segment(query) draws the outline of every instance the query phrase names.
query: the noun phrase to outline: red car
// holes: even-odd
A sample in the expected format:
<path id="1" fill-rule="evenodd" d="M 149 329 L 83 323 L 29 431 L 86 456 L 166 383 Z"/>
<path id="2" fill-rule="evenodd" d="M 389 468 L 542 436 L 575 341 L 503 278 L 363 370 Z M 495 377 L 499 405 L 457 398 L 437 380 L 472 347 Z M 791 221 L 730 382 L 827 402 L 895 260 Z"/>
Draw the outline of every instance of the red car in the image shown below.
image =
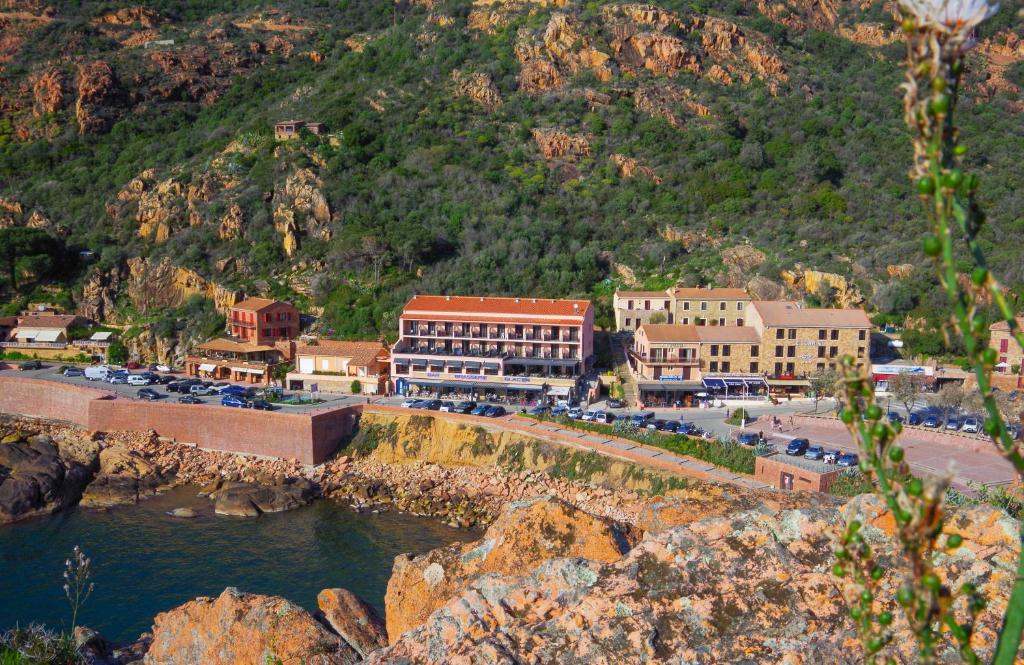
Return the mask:
<path id="1" fill-rule="evenodd" d="M 133 361 L 131 361 L 125 364 L 126 369 L 133 370 L 139 369 L 142 367 L 140 363 Z"/>

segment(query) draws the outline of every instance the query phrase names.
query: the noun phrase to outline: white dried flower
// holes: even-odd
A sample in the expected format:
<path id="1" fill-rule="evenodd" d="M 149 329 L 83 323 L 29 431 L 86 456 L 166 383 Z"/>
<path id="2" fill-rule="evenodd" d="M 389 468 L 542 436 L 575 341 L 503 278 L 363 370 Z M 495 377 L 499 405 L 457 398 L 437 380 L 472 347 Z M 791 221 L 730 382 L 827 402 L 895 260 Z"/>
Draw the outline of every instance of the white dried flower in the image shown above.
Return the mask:
<path id="1" fill-rule="evenodd" d="M 982 22 L 996 13 L 999 8 L 998 3 L 989 4 L 988 0 L 900 0 L 900 4 L 906 13 L 914 17 L 919 24 L 926 27 L 933 27 L 949 32 L 969 33 Z"/>

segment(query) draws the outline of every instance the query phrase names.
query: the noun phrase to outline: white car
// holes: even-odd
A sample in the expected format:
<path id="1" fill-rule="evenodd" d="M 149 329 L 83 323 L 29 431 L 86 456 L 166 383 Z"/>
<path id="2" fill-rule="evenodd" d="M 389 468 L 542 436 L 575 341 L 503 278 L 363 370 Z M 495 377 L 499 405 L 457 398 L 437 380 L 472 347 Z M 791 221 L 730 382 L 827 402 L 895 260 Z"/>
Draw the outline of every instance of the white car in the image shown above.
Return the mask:
<path id="1" fill-rule="evenodd" d="M 965 433 L 979 433 L 981 426 L 981 422 L 977 417 L 969 416 L 963 422 L 961 431 Z"/>
<path id="2" fill-rule="evenodd" d="M 582 416 L 582 421 L 594 421 L 596 417 L 599 412 L 598 410 L 593 410 L 593 409 L 585 412 Z"/>
<path id="3" fill-rule="evenodd" d="M 598 411 L 595 417 L 595 422 L 603 424 L 609 424 L 614 417 L 607 412 L 602 410 L 603 411 Z"/>
<path id="4" fill-rule="evenodd" d="M 162 364 L 157 364 L 156 367 L 156 371 L 165 372 L 171 372 L 172 370 L 169 366 Z"/>
<path id="5" fill-rule="evenodd" d="M 147 377 L 142 375 L 136 374 L 129 374 L 126 379 L 128 385 L 137 386 L 146 386 L 151 385 L 152 381 Z"/>
<path id="6" fill-rule="evenodd" d="M 580 419 L 584 415 L 582 409 L 577 407 L 569 410 L 567 414 L 569 418 L 574 419 Z"/>
<path id="7" fill-rule="evenodd" d="M 128 384 L 128 375 L 119 373 L 113 373 L 105 380 L 111 384 Z"/>
<path id="8" fill-rule="evenodd" d="M 421 400 L 410 398 L 403 401 L 401 405 L 402 408 L 412 408 L 414 404 L 415 404 Z"/>

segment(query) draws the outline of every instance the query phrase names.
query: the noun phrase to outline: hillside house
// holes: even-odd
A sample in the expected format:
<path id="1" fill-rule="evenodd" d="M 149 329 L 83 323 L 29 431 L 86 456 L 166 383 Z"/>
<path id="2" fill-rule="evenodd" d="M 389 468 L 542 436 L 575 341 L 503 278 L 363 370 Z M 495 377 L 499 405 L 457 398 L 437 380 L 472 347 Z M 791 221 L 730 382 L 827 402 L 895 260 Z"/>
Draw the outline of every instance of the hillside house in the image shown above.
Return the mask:
<path id="1" fill-rule="evenodd" d="M 302 128 L 315 135 L 321 135 L 326 133 L 326 128 L 324 124 L 319 122 L 309 122 L 298 120 L 288 120 L 275 123 L 274 128 L 275 138 L 278 140 L 288 140 L 299 137 Z"/>
<path id="2" fill-rule="evenodd" d="M 311 390 L 315 384 L 318 392 L 351 393 L 353 381 L 359 380 L 360 392 L 364 394 L 382 394 L 387 392 L 390 366 L 390 356 L 388 348 L 381 342 L 324 340 L 318 340 L 307 344 L 297 344 L 295 354 L 295 370 L 286 376 L 286 386 L 291 390 Z"/>

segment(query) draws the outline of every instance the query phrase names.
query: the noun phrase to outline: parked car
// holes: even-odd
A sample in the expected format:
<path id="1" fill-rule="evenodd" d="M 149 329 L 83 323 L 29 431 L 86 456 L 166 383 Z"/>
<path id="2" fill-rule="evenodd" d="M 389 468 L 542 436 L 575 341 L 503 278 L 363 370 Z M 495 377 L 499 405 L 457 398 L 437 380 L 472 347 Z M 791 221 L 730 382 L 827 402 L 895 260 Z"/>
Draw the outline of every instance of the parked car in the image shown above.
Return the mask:
<path id="1" fill-rule="evenodd" d="M 462 401 L 457 403 L 455 407 L 454 412 L 462 414 L 468 414 L 476 407 L 476 403 L 472 401 Z"/>
<path id="2" fill-rule="evenodd" d="M 841 451 L 833 449 L 825 452 L 823 456 L 823 461 L 828 464 L 835 464 L 840 456 L 843 454 Z"/>
<path id="3" fill-rule="evenodd" d="M 131 374 L 127 376 L 127 381 L 128 385 L 139 386 L 147 386 L 152 383 L 151 379 L 147 377 L 140 374 Z"/>
<path id="4" fill-rule="evenodd" d="M 673 433 L 677 432 L 679 422 L 671 420 L 661 420 L 657 430 L 669 433 Z"/>
<path id="5" fill-rule="evenodd" d="M 250 404 L 238 396 L 232 395 L 226 395 L 222 397 L 220 402 L 222 406 L 240 408 L 249 408 Z"/>
<path id="6" fill-rule="evenodd" d="M 751 432 L 742 432 L 737 436 L 736 440 L 738 444 L 746 446 L 753 446 L 757 444 L 759 440 L 758 434 Z"/>
<path id="7" fill-rule="evenodd" d="M 528 414 L 534 416 L 543 416 L 550 411 L 549 407 L 541 405 L 539 405 L 532 408 L 528 411 Z"/>
<path id="8" fill-rule="evenodd" d="M 42 369 L 43 366 L 41 361 L 37 360 L 30 360 L 22 363 L 18 368 L 23 371 L 30 370 L 37 370 Z"/>
<path id="9" fill-rule="evenodd" d="M 622 400 L 614 399 L 610 399 L 606 401 L 607 408 L 618 409 L 625 408 L 625 404 Z"/>
<path id="10" fill-rule="evenodd" d="M 184 381 L 175 380 L 165 385 L 168 392 L 187 392 L 190 384 Z"/>
<path id="11" fill-rule="evenodd" d="M 137 391 L 137 396 L 139 399 L 151 401 L 160 399 L 161 397 L 160 393 L 152 389 L 148 388 L 143 388 Z"/>
<path id="12" fill-rule="evenodd" d="M 205 386 L 201 383 L 191 384 L 188 390 L 189 394 L 197 396 L 207 396 L 216 394 L 215 390 L 208 386 Z"/>
<path id="13" fill-rule="evenodd" d="M 888 411 L 887 417 L 890 423 L 903 423 L 904 419 L 902 415 L 897 412 L 893 411 Z"/>
<path id="14" fill-rule="evenodd" d="M 653 412 L 642 412 L 630 416 L 630 424 L 637 427 L 641 427 L 645 425 L 648 420 L 654 419 L 655 415 Z"/>
<path id="15" fill-rule="evenodd" d="M 551 417 L 559 417 L 564 416 L 569 413 L 569 408 L 565 406 L 558 406 L 551 410 Z"/>
<path id="16" fill-rule="evenodd" d="M 453 412 L 455 405 L 453 401 L 443 400 L 438 410 L 442 412 Z"/>
<path id="17" fill-rule="evenodd" d="M 195 396 L 190 394 L 186 394 L 178 398 L 178 403 L 189 404 L 200 404 L 204 401 Z"/>
<path id="18" fill-rule="evenodd" d="M 470 412 L 471 415 L 484 416 L 490 405 L 484 404 L 479 404 L 473 408 Z"/>
<path id="19" fill-rule="evenodd" d="M 249 402 L 251 408 L 258 410 L 272 411 L 275 408 L 272 403 L 262 399 L 255 399 Z"/>
<path id="20" fill-rule="evenodd" d="M 960 420 L 956 417 L 950 417 L 946 422 L 945 429 L 947 430 L 958 431 L 961 425 Z"/>
<path id="21" fill-rule="evenodd" d="M 401 408 L 411 408 L 420 400 L 412 398 L 409 398 L 404 400 L 401 404 Z"/>
<path id="22" fill-rule="evenodd" d="M 697 428 L 694 422 L 679 421 L 675 432 L 686 435 L 690 435 L 694 433 Z"/>
<path id="23" fill-rule="evenodd" d="M 583 410 L 578 407 L 570 408 L 567 414 L 569 418 L 574 419 L 581 419 L 583 415 Z"/>
<path id="24" fill-rule="evenodd" d="M 594 420 L 596 416 L 598 411 L 595 409 L 589 409 L 582 415 L 581 420 L 589 422 Z"/>
<path id="25" fill-rule="evenodd" d="M 422 404 L 415 407 L 418 408 L 435 411 L 439 410 L 442 404 L 441 400 L 433 399 L 424 400 Z"/>
<path id="26" fill-rule="evenodd" d="M 663 428 L 666 421 L 662 419 L 654 419 L 646 421 L 645 428 L 651 430 L 659 430 Z"/>
<path id="27" fill-rule="evenodd" d="M 125 364 L 126 369 L 130 370 L 134 370 L 141 369 L 142 365 L 139 363 L 134 361 L 130 361 Z"/>
<path id="28" fill-rule="evenodd" d="M 931 428 L 935 428 L 939 427 L 940 423 L 940 419 L 938 415 L 933 413 L 928 413 L 924 418 L 921 424 L 925 427 Z"/>
<path id="29" fill-rule="evenodd" d="M 837 466 L 848 467 L 856 467 L 859 463 L 859 459 L 857 455 L 852 453 L 846 453 L 839 456 L 836 462 Z"/>
<path id="30" fill-rule="evenodd" d="M 105 381 L 113 371 L 108 365 L 100 365 L 87 368 L 83 371 L 86 379 L 92 381 L 100 380 Z"/>
<path id="31" fill-rule="evenodd" d="M 921 414 L 916 412 L 911 412 L 908 417 L 907 423 L 912 426 L 919 426 L 923 423 L 923 418 Z"/>
<path id="32" fill-rule="evenodd" d="M 804 438 L 797 438 L 790 441 L 785 450 L 785 454 L 792 456 L 800 456 L 805 454 L 809 448 L 810 442 Z"/>
<path id="33" fill-rule="evenodd" d="M 76 377 L 84 377 L 84 370 L 80 368 L 74 367 L 69 367 L 63 371 L 63 376 L 71 378 Z"/>
<path id="34" fill-rule="evenodd" d="M 970 416 L 964 419 L 961 431 L 965 433 L 977 433 L 980 431 L 981 425 L 980 419 L 974 416 Z"/>
<path id="35" fill-rule="evenodd" d="M 615 415 L 609 412 L 605 411 L 599 411 L 595 418 L 595 422 L 603 424 L 609 424 L 614 421 Z"/>
<path id="36" fill-rule="evenodd" d="M 106 379 L 108 383 L 113 384 L 128 384 L 128 374 L 112 373 Z"/>
<path id="37" fill-rule="evenodd" d="M 246 393 L 246 388 L 238 385 L 227 385 L 219 388 L 215 385 L 209 387 L 209 390 L 222 395 L 233 395 L 241 397 L 245 397 Z"/>
<path id="38" fill-rule="evenodd" d="M 489 406 L 485 414 L 483 414 L 487 417 L 496 418 L 506 415 L 506 410 L 501 406 Z"/>
<path id="39" fill-rule="evenodd" d="M 167 365 L 163 364 L 156 364 L 154 368 L 150 368 L 162 372 L 171 372 L 173 371 L 171 367 Z"/>
<path id="40" fill-rule="evenodd" d="M 806 451 L 804 457 L 810 460 L 821 460 L 824 455 L 824 451 L 823 447 L 819 446 L 809 446 Z"/>
<path id="41" fill-rule="evenodd" d="M 1024 429 L 1018 423 L 1007 424 L 1007 430 L 1012 440 L 1018 440 L 1022 438 L 1022 434 L 1024 434 Z"/>
<path id="42" fill-rule="evenodd" d="M 161 385 L 168 385 L 175 381 L 174 377 L 169 375 L 165 375 L 159 377 L 155 382 Z"/>

